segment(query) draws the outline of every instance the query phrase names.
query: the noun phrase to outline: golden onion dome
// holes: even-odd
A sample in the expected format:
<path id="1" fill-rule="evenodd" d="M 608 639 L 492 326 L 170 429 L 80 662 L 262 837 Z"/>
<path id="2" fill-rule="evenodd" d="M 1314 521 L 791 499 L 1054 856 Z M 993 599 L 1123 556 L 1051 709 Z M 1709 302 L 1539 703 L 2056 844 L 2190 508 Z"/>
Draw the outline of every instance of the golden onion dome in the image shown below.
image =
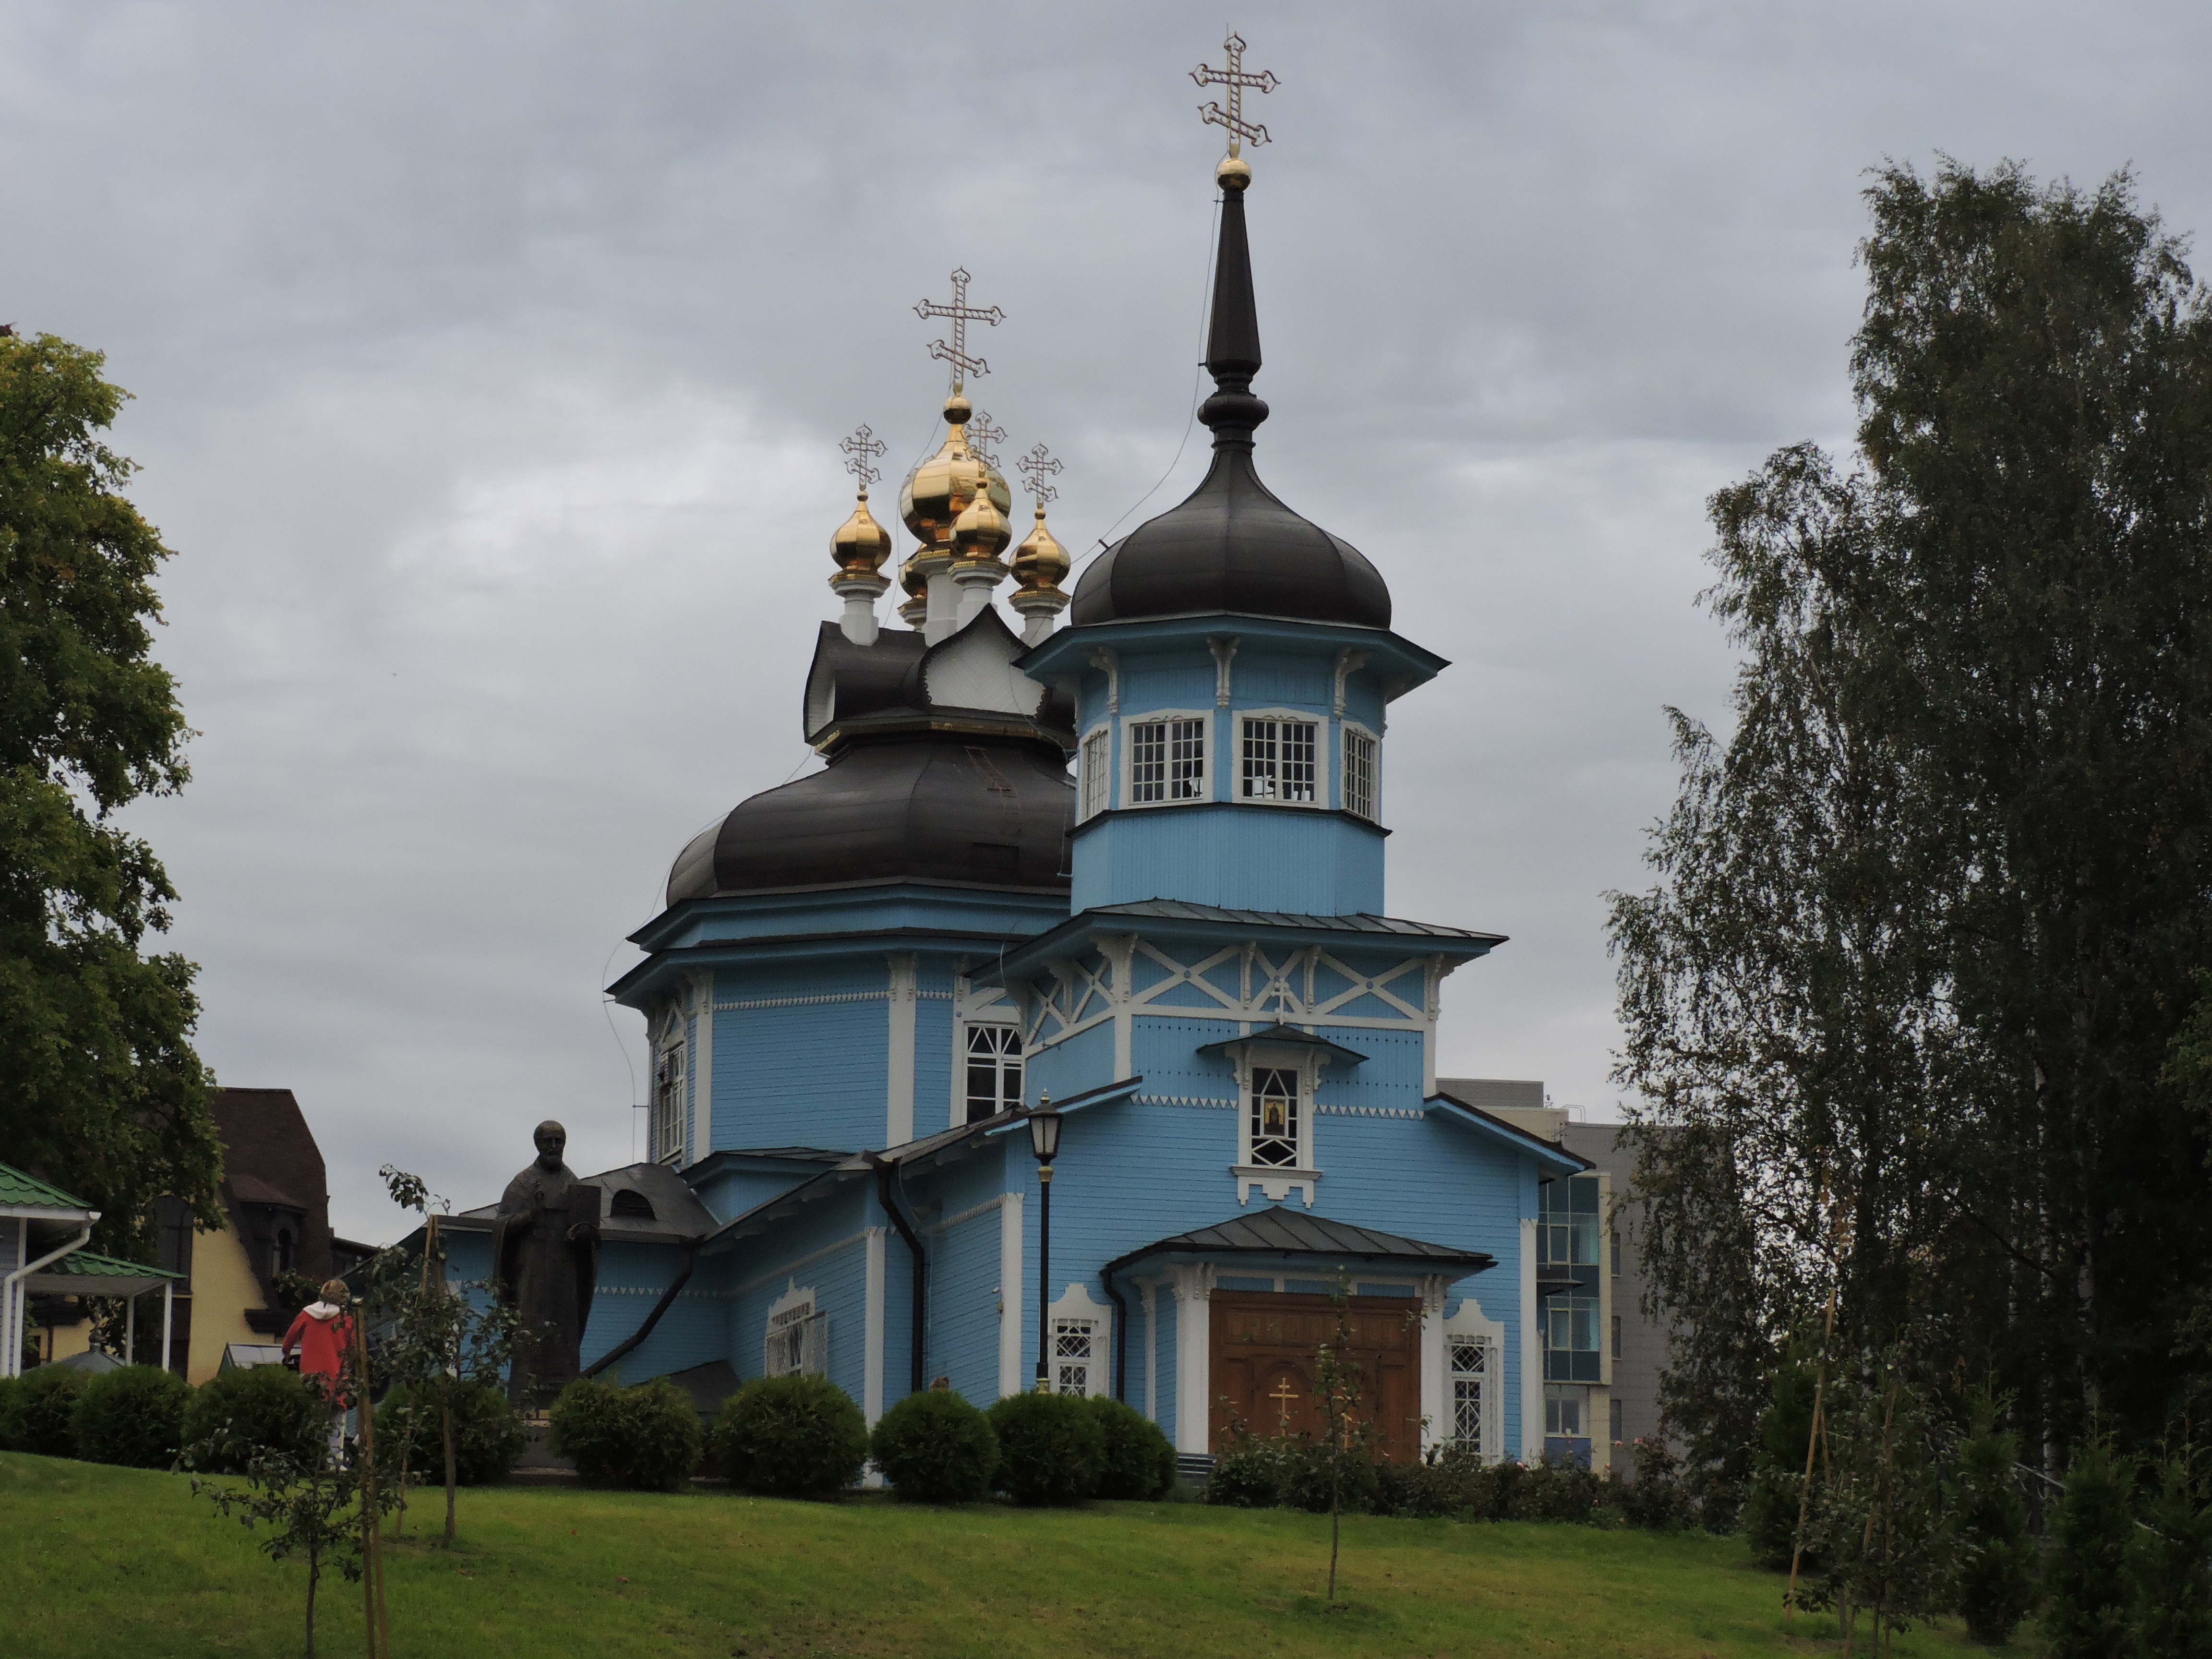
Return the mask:
<path id="1" fill-rule="evenodd" d="M 1012 538 L 1010 523 L 988 488 L 980 488 L 954 521 L 952 546 L 955 565 L 995 562 Z"/>
<path id="2" fill-rule="evenodd" d="M 867 491 L 862 487 L 852 515 L 832 536 L 831 554 L 839 568 L 832 581 L 852 576 L 878 576 L 893 550 L 890 536 L 870 514 Z"/>
<path id="3" fill-rule="evenodd" d="M 949 430 L 939 451 L 909 471 L 900 491 L 899 514 L 926 554 L 951 554 L 956 520 L 980 492 L 992 501 L 1001 514 L 1010 509 L 1012 498 L 1003 477 L 969 448 L 964 428 L 973 411 L 968 399 L 956 392 L 947 398 L 943 413 Z"/>
<path id="4" fill-rule="evenodd" d="M 1056 590 L 1073 566 L 1069 555 L 1046 528 L 1044 507 L 1041 502 L 1036 508 L 1036 525 L 1017 550 L 1011 563 L 1018 592 L 1038 592 Z"/>
<path id="5" fill-rule="evenodd" d="M 898 572 L 899 585 L 907 596 L 909 602 L 927 600 L 927 576 L 916 568 L 916 555 L 902 561 Z"/>

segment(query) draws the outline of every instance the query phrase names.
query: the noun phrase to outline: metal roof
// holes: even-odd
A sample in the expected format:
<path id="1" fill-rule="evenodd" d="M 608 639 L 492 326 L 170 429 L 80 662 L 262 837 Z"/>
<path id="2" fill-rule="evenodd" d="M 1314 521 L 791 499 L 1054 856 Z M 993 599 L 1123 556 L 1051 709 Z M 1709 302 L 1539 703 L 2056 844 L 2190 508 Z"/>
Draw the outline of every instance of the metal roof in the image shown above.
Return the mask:
<path id="1" fill-rule="evenodd" d="M 1242 925 L 1257 925 L 1359 934 L 1454 939 L 1488 944 L 1504 943 L 1504 935 L 1364 914 L 1327 915 L 1224 908 L 1182 900 L 1156 898 L 1092 907 L 1082 914 L 1086 916 L 1119 915 L 1159 920 L 1183 920 Z"/>
<path id="2" fill-rule="evenodd" d="M 1252 1214 L 1237 1216 L 1211 1226 L 1164 1238 L 1120 1259 L 1125 1263 L 1162 1253 L 1311 1255 L 1480 1271 L 1495 1265 L 1495 1258 L 1485 1252 L 1452 1248 L 1358 1226 L 1277 1205 Z"/>
<path id="3" fill-rule="evenodd" d="M 179 1272 L 118 1259 L 81 1249 L 59 1259 L 28 1276 L 27 1282 L 33 1293 L 133 1295 L 160 1287 L 165 1282 L 183 1283 L 188 1276 Z"/>
<path id="4" fill-rule="evenodd" d="M 0 1164 L 0 1208 L 16 1209 L 67 1210 L 91 1212 L 94 1207 L 82 1200 L 12 1166 Z"/>

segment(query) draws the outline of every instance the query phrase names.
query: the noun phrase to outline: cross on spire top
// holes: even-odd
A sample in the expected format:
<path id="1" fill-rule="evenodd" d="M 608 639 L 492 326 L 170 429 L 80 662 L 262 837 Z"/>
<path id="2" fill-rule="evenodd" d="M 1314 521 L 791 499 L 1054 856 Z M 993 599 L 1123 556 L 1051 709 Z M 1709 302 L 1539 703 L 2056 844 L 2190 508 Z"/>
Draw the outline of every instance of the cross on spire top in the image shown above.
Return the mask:
<path id="1" fill-rule="evenodd" d="M 843 468 L 856 477 L 861 495 L 866 495 L 868 484 L 880 478 L 880 471 L 870 463 L 887 452 L 887 444 L 873 436 L 871 427 L 864 423 L 840 442 L 839 447 L 848 458 Z"/>
<path id="2" fill-rule="evenodd" d="M 996 444 L 1007 435 L 1004 429 L 994 425 L 988 411 L 978 408 L 964 426 L 964 437 L 969 453 L 989 466 L 995 468 L 997 465 Z"/>
<path id="3" fill-rule="evenodd" d="M 1047 447 L 1040 441 L 1016 462 L 1017 468 L 1024 474 L 1029 489 L 1039 507 L 1057 498 L 1057 488 L 1044 480 L 1062 472 L 1063 464 L 1056 458 L 1052 457 Z"/>
<path id="4" fill-rule="evenodd" d="M 1242 94 L 1248 87 L 1266 95 L 1281 83 L 1269 70 L 1249 75 L 1242 68 L 1246 43 L 1233 30 L 1224 42 L 1228 67 L 1218 70 L 1203 64 L 1192 72 L 1192 77 L 1200 86 L 1219 85 L 1226 88 L 1227 109 L 1212 101 L 1199 106 L 1203 123 L 1223 126 L 1229 133 L 1229 156 L 1238 157 L 1243 142 L 1259 145 L 1271 142 L 1265 125 L 1244 121 L 1242 111 Z"/>
<path id="5" fill-rule="evenodd" d="M 962 392 L 966 376 L 989 374 L 988 362 L 978 356 L 969 356 L 966 346 L 966 325 L 970 319 L 995 326 L 1005 318 L 1002 310 L 995 305 L 987 308 L 970 307 L 967 303 L 967 290 L 971 276 L 963 268 L 957 268 L 950 274 L 953 296 L 950 304 L 927 300 L 916 303 L 916 313 L 925 319 L 935 316 L 951 319 L 951 342 L 941 338 L 931 343 L 927 355 L 951 365 L 953 392 Z"/>

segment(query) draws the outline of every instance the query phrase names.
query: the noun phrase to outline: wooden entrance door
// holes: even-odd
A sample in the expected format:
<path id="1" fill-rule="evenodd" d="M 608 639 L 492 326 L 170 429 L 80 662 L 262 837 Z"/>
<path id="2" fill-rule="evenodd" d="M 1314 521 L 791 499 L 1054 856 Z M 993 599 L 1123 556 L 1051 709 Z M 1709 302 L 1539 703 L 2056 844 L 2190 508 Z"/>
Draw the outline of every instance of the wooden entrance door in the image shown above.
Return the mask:
<path id="1" fill-rule="evenodd" d="M 1314 1369 L 1317 1350 L 1335 1340 L 1338 1311 L 1331 1297 L 1312 1295 L 1216 1291 L 1211 1296 L 1211 1451 L 1228 1450 L 1232 1417 L 1265 1437 L 1285 1431 L 1321 1437 L 1324 1415 L 1314 1401 Z M 1364 1370 L 1360 1384 L 1364 1398 L 1354 1416 L 1375 1423 L 1382 1455 L 1407 1461 L 1419 1455 L 1419 1304 L 1412 1299 L 1354 1297 L 1349 1302 L 1353 1351 Z"/>

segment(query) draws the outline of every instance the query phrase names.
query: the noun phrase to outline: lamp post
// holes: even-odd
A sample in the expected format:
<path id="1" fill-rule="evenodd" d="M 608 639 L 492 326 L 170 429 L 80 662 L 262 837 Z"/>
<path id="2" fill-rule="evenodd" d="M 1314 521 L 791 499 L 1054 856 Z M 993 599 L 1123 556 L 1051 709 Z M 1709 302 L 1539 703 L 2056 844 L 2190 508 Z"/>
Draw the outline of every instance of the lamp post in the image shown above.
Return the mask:
<path id="1" fill-rule="evenodd" d="M 1033 1154 L 1037 1161 L 1041 1191 L 1039 1292 L 1037 1318 L 1037 1350 L 1035 1387 L 1038 1393 L 1049 1392 L 1048 1340 L 1050 1198 L 1053 1164 L 1058 1147 L 1063 1116 L 1052 1108 L 1048 1092 L 1042 1094 L 1039 1106 L 1029 1115 Z"/>

